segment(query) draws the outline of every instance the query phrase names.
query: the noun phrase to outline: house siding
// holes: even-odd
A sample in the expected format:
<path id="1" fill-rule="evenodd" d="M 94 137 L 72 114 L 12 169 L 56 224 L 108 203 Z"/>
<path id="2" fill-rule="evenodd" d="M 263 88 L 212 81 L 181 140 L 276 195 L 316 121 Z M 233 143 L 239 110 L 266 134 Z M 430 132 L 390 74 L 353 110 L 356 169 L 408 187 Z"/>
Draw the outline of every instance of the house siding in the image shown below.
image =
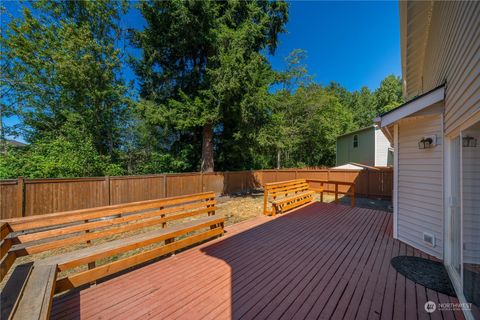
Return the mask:
<path id="1" fill-rule="evenodd" d="M 372 127 L 367 129 L 343 136 L 337 138 L 337 158 L 336 164 L 337 166 L 352 162 L 373 166 L 375 165 L 375 129 L 372 125 Z M 358 147 L 356 148 L 353 147 L 353 139 L 354 135 L 358 135 Z"/>
<path id="2" fill-rule="evenodd" d="M 439 258 L 443 258 L 443 148 L 442 119 L 439 115 L 403 120 L 399 123 L 398 138 L 398 239 L 410 244 L 423 251 Z M 423 136 L 436 135 L 437 145 L 431 149 L 418 150 L 418 142 Z M 423 232 L 435 235 L 435 246 L 431 247 L 423 241 Z"/>
<path id="3" fill-rule="evenodd" d="M 379 128 L 376 128 L 375 131 L 375 166 L 383 166 L 392 165 L 393 158 L 392 160 L 391 158 L 389 163 L 389 149 L 391 145 L 387 138 Z"/>
<path id="4" fill-rule="evenodd" d="M 410 99 L 421 93 L 426 92 L 446 82 L 445 113 L 444 123 L 446 136 L 454 133 L 459 126 L 480 110 L 480 1 L 450 2 L 434 2 L 432 12 L 430 25 L 428 29 L 426 47 L 421 63 L 415 65 L 421 69 L 420 77 L 412 73 L 419 71 L 407 66 L 406 82 L 406 97 Z M 411 43 L 407 42 L 407 59 L 413 63 L 413 59 L 419 58 L 417 53 L 419 48 L 412 38 Z M 415 19 L 415 10 L 419 10 L 415 4 L 406 9 L 408 15 Z M 419 13 L 418 20 L 423 17 Z"/>

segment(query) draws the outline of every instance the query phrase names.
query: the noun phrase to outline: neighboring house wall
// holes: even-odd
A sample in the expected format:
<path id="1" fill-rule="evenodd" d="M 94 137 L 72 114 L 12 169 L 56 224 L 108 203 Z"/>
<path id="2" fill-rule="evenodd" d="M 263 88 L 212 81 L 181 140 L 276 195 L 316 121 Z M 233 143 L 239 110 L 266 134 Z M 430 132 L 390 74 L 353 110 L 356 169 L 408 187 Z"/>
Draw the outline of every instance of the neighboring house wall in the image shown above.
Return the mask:
<path id="1" fill-rule="evenodd" d="M 480 82 L 479 78 L 480 70 L 480 43 L 479 39 L 480 19 L 480 1 L 471 1 L 467 2 L 459 1 L 441 1 L 418 3 L 409 6 L 410 2 L 400 1 L 400 8 L 403 18 L 408 17 L 409 28 L 417 30 L 417 32 L 405 33 L 407 26 L 406 21 L 402 21 L 403 28 L 402 43 L 404 69 L 403 74 L 406 79 L 406 98 L 410 99 L 422 93 L 430 90 L 446 82 L 445 117 L 445 134 L 449 135 L 474 114 L 480 111 Z M 419 42 L 417 34 L 423 27 L 425 31 L 425 52 L 419 49 Z M 430 25 L 428 25 L 428 10 L 432 10 Z M 405 61 L 409 62 L 408 72 L 404 73 L 406 69 Z"/>
<path id="2" fill-rule="evenodd" d="M 379 128 L 375 128 L 375 150 L 376 148 L 375 157 L 375 166 L 382 166 L 393 165 L 393 158 L 391 154 L 389 158 L 389 148 L 391 148 L 391 144 L 383 133 Z"/>
<path id="3" fill-rule="evenodd" d="M 343 136 L 342 138 L 337 138 L 336 145 L 336 166 L 342 165 L 347 163 L 348 161 L 348 155 L 349 151 L 347 143 L 343 140 Z"/>
<path id="4" fill-rule="evenodd" d="M 375 131 L 373 127 L 367 129 L 356 132 L 348 135 L 342 136 L 337 138 L 337 159 L 336 164 L 337 166 L 352 162 L 373 166 L 375 165 Z M 354 149 L 353 143 L 354 135 L 358 135 L 358 147 Z"/>
<path id="5" fill-rule="evenodd" d="M 471 263 L 480 264 L 480 237 L 477 236 L 480 234 L 480 222 L 478 216 L 480 209 L 480 199 L 478 196 L 480 193 L 480 145 L 475 148 L 462 148 L 463 182 L 463 205 L 464 247 L 464 263 Z M 480 123 L 475 131 L 468 131 L 463 133 L 475 137 L 480 143 Z"/>
<path id="6" fill-rule="evenodd" d="M 441 116 L 429 116 L 420 118 L 403 120 L 399 123 L 398 138 L 398 238 L 403 241 L 413 246 L 439 258 L 443 258 L 443 140 Z M 418 142 L 423 136 L 436 135 L 438 144 L 433 148 L 420 150 L 418 146 Z M 431 247 L 423 241 L 423 232 L 435 235 L 435 246 Z"/>

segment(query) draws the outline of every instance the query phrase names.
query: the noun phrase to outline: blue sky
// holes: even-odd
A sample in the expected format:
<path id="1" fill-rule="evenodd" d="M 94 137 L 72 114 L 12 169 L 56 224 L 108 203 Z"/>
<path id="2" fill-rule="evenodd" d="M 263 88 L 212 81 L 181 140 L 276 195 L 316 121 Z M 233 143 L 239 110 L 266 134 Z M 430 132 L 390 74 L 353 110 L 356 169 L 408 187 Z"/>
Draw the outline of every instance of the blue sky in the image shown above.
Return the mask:
<path id="1" fill-rule="evenodd" d="M 381 80 L 389 74 L 401 75 L 400 58 L 400 39 L 398 5 L 397 1 L 385 2 L 315 2 L 303 1 L 291 3 L 289 21 L 287 25 L 288 33 L 280 37 L 281 42 L 275 56 L 270 58 L 273 67 L 278 69 L 283 67 L 283 58 L 292 50 L 296 48 L 304 49 L 309 53 L 307 62 L 309 72 L 316 75 L 315 81 L 325 84 L 335 80 L 350 90 L 357 90 L 364 86 L 374 89 L 378 87 Z"/>
<path id="2" fill-rule="evenodd" d="M 307 51 L 308 55 L 306 62 L 310 74 L 315 75 L 314 81 L 327 85 L 330 81 L 336 81 L 350 90 L 358 90 L 364 85 L 373 90 L 379 86 L 381 80 L 390 74 L 401 75 L 400 58 L 400 39 L 398 5 L 396 1 L 381 2 L 377 1 L 367 2 L 356 1 L 352 2 L 337 1 L 333 2 L 319 1 L 294 1 L 290 3 L 289 21 L 286 27 L 288 32 L 280 36 L 280 43 L 274 56 L 268 56 L 274 69 L 279 70 L 284 69 L 284 58 L 294 49 L 303 49 Z M 142 28 L 144 24 L 142 17 L 136 9 L 132 9 L 121 20 L 122 28 Z M 9 1 L 4 3 L 8 12 L 14 16 L 18 16 L 22 6 L 19 2 Z M 129 67 L 125 67 L 123 73 L 127 80 L 135 79 L 133 72 Z M 3 120 L 7 126 L 15 123 L 19 120 L 15 118 Z M 6 15 L 2 15 L 2 25 L 7 22 Z M 138 53 L 129 48 L 130 53 Z"/>

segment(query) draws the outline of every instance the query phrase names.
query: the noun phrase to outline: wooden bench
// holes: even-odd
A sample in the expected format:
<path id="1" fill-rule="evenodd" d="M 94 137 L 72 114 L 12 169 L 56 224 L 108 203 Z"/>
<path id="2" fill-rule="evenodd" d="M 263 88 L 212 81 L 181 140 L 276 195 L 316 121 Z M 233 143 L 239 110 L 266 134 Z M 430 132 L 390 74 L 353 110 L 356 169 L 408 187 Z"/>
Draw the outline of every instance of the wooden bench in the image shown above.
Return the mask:
<path id="1" fill-rule="evenodd" d="M 282 182 L 268 183 L 264 185 L 264 215 L 275 215 L 292 209 L 312 201 L 315 191 L 309 189 L 309 185 L 305 179 L 295 179 L 297 180 L 284 181 Z M 270 208 L 267 206 L 270 202 Z"/>
<path id="2" fill-rule="evenodd" d="M 33 266 L 20 265 L 16 267 L 23 276 L 23 280 L 11 279 L 16 285 L 6 285 L 4 290 L 11 290 L 16 292 L 2 292 L 2 309 L 7 308 L 11 319 L 48 319 L 51 303 L 54 294 L 85 285 L 127 269 L 222 235 L 224 231 L 224 218 L 215 215 L 216 205 L 214 192 L 207 192 L 199 194 L 72 211 L 43 215 L 11 219 L 0 221 L 0 266 L 0 281 L 5 277 L 17 258 L 28 255 L 49 254 L 44 258 L 33 256 Z M 2 310 L 2 319 L 8 311 Z M 12 294 L 19 297 L 12 300 Z"/>

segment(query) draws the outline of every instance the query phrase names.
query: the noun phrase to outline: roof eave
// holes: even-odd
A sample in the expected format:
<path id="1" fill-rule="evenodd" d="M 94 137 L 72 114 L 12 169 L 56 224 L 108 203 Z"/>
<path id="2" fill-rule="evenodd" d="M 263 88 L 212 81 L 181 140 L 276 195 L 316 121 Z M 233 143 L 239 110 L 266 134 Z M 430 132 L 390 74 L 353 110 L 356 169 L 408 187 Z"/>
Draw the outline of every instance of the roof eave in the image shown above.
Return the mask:
<path id="1" fill-rule="evenodd" d="M 419 96 L 388 112 L 381 115 L 380 117 L 375 119 L 375 122 L 382 128 L 386 127 L 400 120 L 424 109 L 435 104 L 444 100 L 445 96 L 445 84 L 444 84 L 424 94 Z"/>

